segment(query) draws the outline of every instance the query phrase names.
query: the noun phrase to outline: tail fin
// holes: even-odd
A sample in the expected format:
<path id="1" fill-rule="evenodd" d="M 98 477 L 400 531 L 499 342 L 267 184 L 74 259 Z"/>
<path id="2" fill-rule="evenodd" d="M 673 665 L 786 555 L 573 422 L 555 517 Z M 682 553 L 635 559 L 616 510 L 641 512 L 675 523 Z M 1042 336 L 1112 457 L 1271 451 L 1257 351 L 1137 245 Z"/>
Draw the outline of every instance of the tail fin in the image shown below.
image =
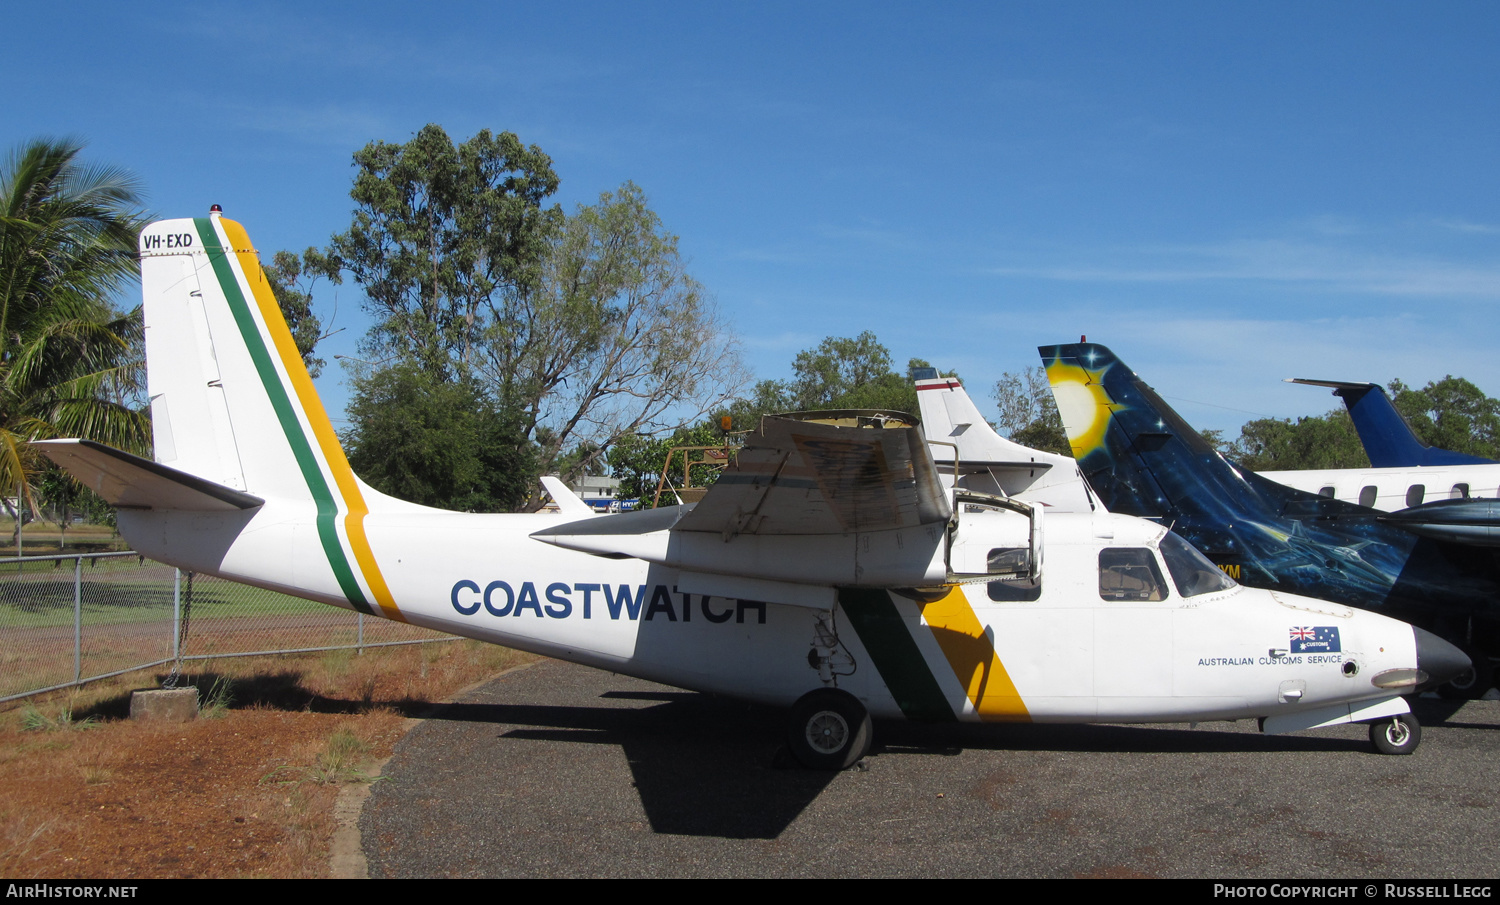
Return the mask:
<path id="1" fill-rule="evenodd" d="M 371 505 L 406 507 L 364 486 L 353 473 L 321 403 L 243 226 L 216 213 L 204 218 L 159 221 L 143 229 L 140 240 L 148 377 L 157 463 L 268 501 L 307 504 L 316 509 L 317 534 L 343 594 L 358 608 L 370 613 L 370 597 L 388 615 L 398 615 L 365 536 L 364 521 Z"/>
<path id="2" fill-rule="evenodd" d="M 1297 379 L 1291 379 L 1286 382 L 1334 388 L 1333 395 L 1342 398 L 1358 433 L 1372 466 L 1379 468 L 1450 465 L 1495 464 L 1495 460 L 1487 459 L 1431 446 L 1421 441 L 1379 384 Z"/>
<path id="3" fill-rule="evenodd" d="M 1091 512 L 1092 504 L 1075 462 L 1069 457 L 1028 448 L 1000 436 L 979 411 L 957 378 L 918 378 L 916 387 L 924 433 L 929 442 L 938 441 L 930 450 L 934 462 L 945 472 L 952 473 L 955 451 L 959 461 L 959 484 L 967 489 L 1018 496 L 1065 511 Z"/>
<path id="4" fill-rule="evenodd" d="M 1197 485 L 1210 484 L 1220 494 L 1239 483 L 1238 476 L 1201 437 L 1105 347 L 1095 344 L 1072 344 L 1038 348 L 1078 466 L 1107 509 L 1114 512 L 1170 521 L 1181 516 L 1182 506 L 1202 497 Z"/>
<path id="5" fill-rule="evenodd" d="M 140 238 L 149 393 L 156 440 L 155 461 L 221 484 L 270 499 L 333 501 L 340 491 L 357 498 L 362 496 L 243 227 L 214 213 L 206 218 L 161 221 L 146 227 Z"/>
<path id="6" fill-rule="evenodd" d="M 1280 485 L 1228 462 L 1105 346 L 1083 343 L 1039 348 L 1070 442 L 1085 478 L 1111 512 L 1159 519 L 1244 583 L 1345 602 L 1364 599 L 1365 605 L 1382 600 L 1399 572 L 1413 541 L 1376 523 L 1378 512 Z M 1348 550 L 1360 550 L 1359 569 L 1330 565 L 1349 562 Z"/>

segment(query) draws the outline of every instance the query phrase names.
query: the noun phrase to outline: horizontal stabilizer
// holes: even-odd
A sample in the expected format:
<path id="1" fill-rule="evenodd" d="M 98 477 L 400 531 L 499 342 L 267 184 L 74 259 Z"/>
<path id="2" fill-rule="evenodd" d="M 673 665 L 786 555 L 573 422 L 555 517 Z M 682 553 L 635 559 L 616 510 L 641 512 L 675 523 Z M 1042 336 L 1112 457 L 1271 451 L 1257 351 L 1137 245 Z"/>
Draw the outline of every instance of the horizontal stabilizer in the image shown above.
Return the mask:
<path id="1" fill-rule="evenodd" d="M 255 508 L 265 504 L 260 498 L 89 440 L 69 439 L 33 442 L 32 445 L 111 505 L 121 509 L 199 511 L 231 511 Z"/>
<path id="2" fill-rule="evenodd" d="M 1329 380 L 1319 380 L 1303 378 L 1286 378 L 1283 382 L 1314 386 L 1318 386 L 1335 389 L 1367 391 L 1380 388 L 1376 384 L 1365 382 L 1333 381 Z"/>
<path id="3" fill-rule="evenodd" d="M 1417 535 L 1437 540 L 1477 546 L 1492 547 L 1500 546 L 1500 500 L 1484 498 L 1435 501 L 1380 516 L 1379 521 L 1396 526 Z"/>

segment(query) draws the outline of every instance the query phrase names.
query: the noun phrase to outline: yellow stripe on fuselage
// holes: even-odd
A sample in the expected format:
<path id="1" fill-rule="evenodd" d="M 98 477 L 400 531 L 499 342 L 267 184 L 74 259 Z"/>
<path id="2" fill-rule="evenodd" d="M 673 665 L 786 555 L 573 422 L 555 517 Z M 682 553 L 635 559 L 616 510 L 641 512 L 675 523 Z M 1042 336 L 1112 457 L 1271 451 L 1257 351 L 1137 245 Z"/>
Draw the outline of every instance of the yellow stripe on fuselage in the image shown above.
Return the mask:
<path id="1" fill-rule="evenodd" d="M 402 622 L 406 621 L 395 603 L 370 547 L 363 524 L 368 509 L 341 446 L 312 383 L 293 338 L 261 268 L 258 255 L 251 246 L 247 233 L 239 223 L 222 217 L 219 221 L 239 262 L 272 340 L 345 505 L 345 531 L 351 550 L 375 601 L 384 617 Z"/>
<path id="2" fill-rule="evenodd" d="M 921 614 L 981 720 L 992 721 L 1029 722 L 1029 712 L 996 652 L 992 640 L 986 633 L 961 587 L 954 586 L 943 599 L 924 605 Z"/>

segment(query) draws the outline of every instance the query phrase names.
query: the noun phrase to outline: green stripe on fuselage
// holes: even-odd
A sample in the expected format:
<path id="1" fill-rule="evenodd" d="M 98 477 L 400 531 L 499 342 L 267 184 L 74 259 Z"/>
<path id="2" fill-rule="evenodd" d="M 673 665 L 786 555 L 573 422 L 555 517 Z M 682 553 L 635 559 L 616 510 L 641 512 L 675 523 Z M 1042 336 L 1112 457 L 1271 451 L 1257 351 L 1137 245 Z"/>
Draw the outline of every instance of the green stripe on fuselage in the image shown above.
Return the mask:
<path id="1" fill-rule="evenodd" d="M 370 615 L 374 613 L 357 581 L 337 535 L 336 522 L 338 507 L 320 468 L 252 314 L 247 300 L 242 293 L 228 259 L 232 251 L 221 246 L 211 218 L 195 218 L 194 222 L 217 279 L 296 460 L 317 506 L 316 524 L 320 541 L 340 587 L 348 601 L 360 612 Z"/>
<path id="2" fill-rule="evenodd" d="M 881 678 L 905 716 L 913 720 L 954 721 L 956 716 L 911 634 L 911 630 L 887 591 L 882 590 L 843 588 L 838 593 L 840 605 L 870 656 Z"/>

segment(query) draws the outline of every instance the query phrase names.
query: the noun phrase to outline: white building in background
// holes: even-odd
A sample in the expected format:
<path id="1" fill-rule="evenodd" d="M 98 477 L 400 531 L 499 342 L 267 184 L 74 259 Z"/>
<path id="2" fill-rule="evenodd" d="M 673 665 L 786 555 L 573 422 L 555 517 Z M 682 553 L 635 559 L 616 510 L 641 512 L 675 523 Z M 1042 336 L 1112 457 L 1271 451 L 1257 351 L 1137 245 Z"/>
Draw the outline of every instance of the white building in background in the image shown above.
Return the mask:
<path id="1" fill-rule="evenodd" d="M 574 483 L 571 489 L 586 503 L 591 507 L 602 512 L 621 512 L 621 502 L 619 498 L 620 479 L 602 476 L 584 476 Z"/>

